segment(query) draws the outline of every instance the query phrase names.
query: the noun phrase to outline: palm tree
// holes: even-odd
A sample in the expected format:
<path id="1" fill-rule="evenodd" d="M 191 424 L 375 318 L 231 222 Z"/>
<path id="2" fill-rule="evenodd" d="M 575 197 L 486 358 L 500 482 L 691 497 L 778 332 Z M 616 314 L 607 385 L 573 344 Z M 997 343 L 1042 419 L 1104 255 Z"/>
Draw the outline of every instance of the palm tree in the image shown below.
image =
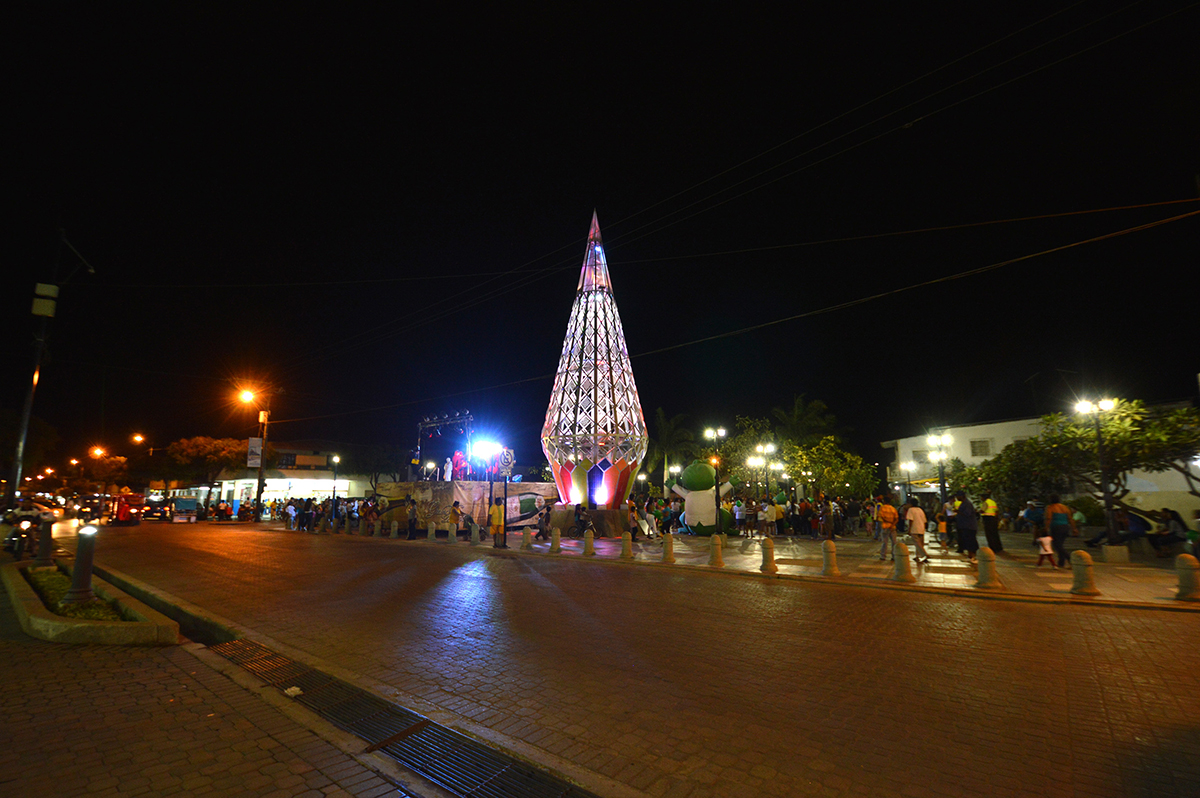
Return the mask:
<path id="1" fill-rule="evenodd" d="M 645 463 L 647 470 L 655 469 L 661 460 L 663 467 L 663 484 L 665 493 L 670 464 L 674 462 L 678 464 L 687 457 L 695 455 L 698 449 L 692 430 L 685 426 L 687 414 L 679 414 L 669 418 L 660 406 L 655 413 L 653 428 L 653 435 L 650 440 Z"/>
<path id="2" fill-rule="evenodd" d="M 805 401 L 805 395 L 795 395 L 792 408 L 774 407 L 772 413 L 779 422 L 776 427 L 778 437 L 792 442 L 799 446 L 810 446 L 827 436 L 833 436 L 837 442 L 841 440 L 843 430 L 838 426 L 836 417 L 828 411 L 827 405 L 821 400 Z"/>

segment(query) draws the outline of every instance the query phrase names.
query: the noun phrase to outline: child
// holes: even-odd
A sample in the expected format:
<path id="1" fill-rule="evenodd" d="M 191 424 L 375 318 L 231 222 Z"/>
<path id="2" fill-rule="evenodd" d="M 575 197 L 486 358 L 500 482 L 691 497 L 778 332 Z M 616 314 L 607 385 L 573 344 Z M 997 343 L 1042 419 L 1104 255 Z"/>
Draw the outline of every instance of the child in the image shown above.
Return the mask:
<path id="1" fill-rule="evenodd" d="M 1048 533 L 1043 536 L 1037 538 L 1036 541 L 1039 547 L 1039 556 L 1036 568 L 1040 566 L 1044 560 L 1048 560 L 1053 569 L 1057 567 L 1052 547 L 1052 538 Z"/>

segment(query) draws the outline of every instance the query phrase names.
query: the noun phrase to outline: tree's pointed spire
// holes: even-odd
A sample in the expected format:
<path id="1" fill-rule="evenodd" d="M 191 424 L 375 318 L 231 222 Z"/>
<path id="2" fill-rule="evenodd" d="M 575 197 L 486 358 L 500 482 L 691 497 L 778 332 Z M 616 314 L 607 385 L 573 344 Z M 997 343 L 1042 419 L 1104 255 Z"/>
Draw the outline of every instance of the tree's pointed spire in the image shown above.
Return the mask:
<path id="1" fill-rule="evenodd" d="M 598 290 L 612 291 L 596 210 L 594 209 L 581 273 L 577 287 L 578 292 Z"/>

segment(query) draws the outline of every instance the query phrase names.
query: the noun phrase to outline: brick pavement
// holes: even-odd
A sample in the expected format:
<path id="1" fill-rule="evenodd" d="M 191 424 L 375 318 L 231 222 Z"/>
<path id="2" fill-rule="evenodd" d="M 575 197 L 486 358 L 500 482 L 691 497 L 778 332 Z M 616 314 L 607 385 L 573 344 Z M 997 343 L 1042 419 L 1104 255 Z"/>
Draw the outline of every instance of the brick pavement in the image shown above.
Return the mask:
<path id="1" fill-rule="evenodd" d="M 321 798 L 403 796 L 389 777 L 380 775 L 256 694 L 202 661 L 186 647 L 155 648 L 50 644 L 27 637 L 19 628 L 6 592 L 0 592 L 0 796 L 253 796 Z"/>
<path id="2" fill-rule="evenodd" d="M 147 526 L 105 531 L 97 561 L 237 621 L 261 640 L 445 722 L 555 764 L 610 778 L 653 796 L 849 795 L 918 796 L 1163 796 L 1200 794 L 1200 675 L 1194 666 L 1200 615 L 1127 608 L 971 600 L 934 592 L 860 589 L 822 582 L 756 579 L 699 569 L 599 566 L 573 558 L 533 557 L 460 546 L 224 528 Z"/>

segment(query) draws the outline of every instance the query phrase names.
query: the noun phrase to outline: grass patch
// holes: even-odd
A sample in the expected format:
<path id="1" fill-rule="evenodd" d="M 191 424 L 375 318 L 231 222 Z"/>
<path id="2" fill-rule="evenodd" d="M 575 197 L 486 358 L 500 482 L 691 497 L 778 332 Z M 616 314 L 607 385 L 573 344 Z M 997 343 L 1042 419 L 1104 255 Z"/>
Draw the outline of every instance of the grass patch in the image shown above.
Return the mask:
<path id="1" fill-rule="evenodd" d="M 89 602 L 61 605 L 61 601 L 71 588 L 71 578 L 56 569 L 23 569 L 26 578 L 41 598 L 46 607 L 55 614 L 66 618 L 108 621 L 122 621 L 126 620 L 116 608 L 100 598 L 96 598 Z"/>

